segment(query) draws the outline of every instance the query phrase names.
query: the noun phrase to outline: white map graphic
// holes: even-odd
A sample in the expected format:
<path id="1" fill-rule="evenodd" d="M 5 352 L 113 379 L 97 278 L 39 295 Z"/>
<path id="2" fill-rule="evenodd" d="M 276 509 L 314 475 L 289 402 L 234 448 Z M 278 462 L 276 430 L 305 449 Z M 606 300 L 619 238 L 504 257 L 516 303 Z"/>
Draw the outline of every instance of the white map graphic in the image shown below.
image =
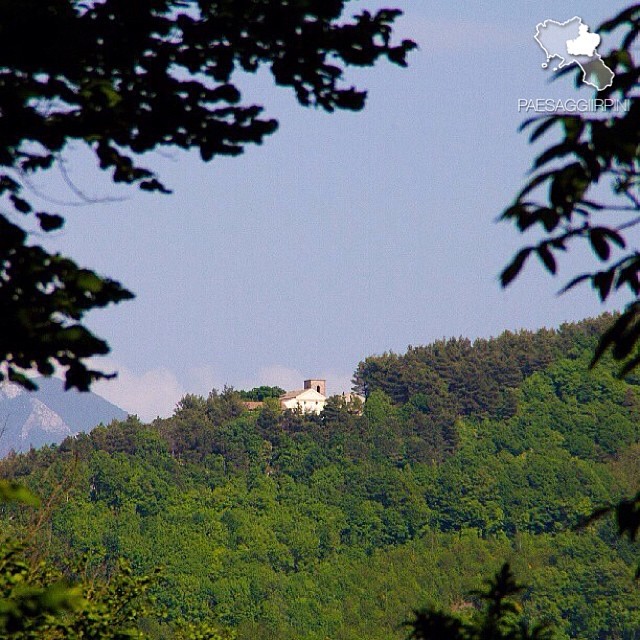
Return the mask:
<path id="1" fill-rule="evenodd" d="M 567 40 L 567 49 L 568 53 L 574 56 L 581 56 L 581 55 L 590 57 L 595 55 L 595 51 L 599 44 L 600 44 L 601 38 L 598 34 L 590 33 L 588 25 L 582 24 L 579 27 L 579 37 L 573 40 Z"/>
<path id="2" fill-rule="evenodd" d="M 556 58 L 560 60 L 555 70 L 575 63 L 583 70 L 582 81 L 600 91 L 612 85 L 615 74 L 603 61 L 597 50 L 602 38 L 596 33 L 590 33 L 588 25 L 584 24 L 580 17 L 576 16 L 565 22 L 559 22 L 552 20 L 546 20 L 536 26 L 536 32 L 534 38 L 546 54 L 547 62 L 541 66 L 546 69 L 550 60 Z"/>

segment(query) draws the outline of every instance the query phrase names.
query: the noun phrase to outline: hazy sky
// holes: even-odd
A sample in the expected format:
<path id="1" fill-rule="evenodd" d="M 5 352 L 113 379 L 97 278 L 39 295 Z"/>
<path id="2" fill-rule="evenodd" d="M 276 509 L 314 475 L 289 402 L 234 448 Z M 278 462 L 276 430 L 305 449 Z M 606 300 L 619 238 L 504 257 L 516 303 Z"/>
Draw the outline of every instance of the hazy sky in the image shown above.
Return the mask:
<path id="1" fill-rule="evenodd" d="M 367 356 L 452 336 L 492 336 L 508 329 L 545 327 L 599 313 L 601 308 L 588 288 L 557 298 L 561 282 L 547 277 L 536 263 L 506 293 L 500 289 L 496 276 L 522 241 L 511 227 L 494 221 L 522 185 L 535 151 L 516 129 L 525 117 L 517 108 L 518 98 L 590 98 L 593 94 L 586 86 L 577 91 L 570 76 L 549 84 L 550 72 L 541 68 L 545 55 L 533 39 L 536 24 L 548 18 L 563 21 L 577 15 L 593 29 L 629 3 L 616 1 L 550 2 L 465 2 L 463 11 L 456 2 L 391 1 L 384 3 L 358 1 L 353 7 L 399 6 L 406 12 L 396 29 L 398 36 L 414 38 L 421 45 L 405 70 L 383 62 L 373 69 L 352 71 L 348 78 L 370 92 L 365 112 L 328 114 L 299 107 L 289 91 L 273 87 L 267 74 L 248 79 L 246 94 L 280 120 L 280 130 L 263 145 L 249 148 L 243 157 L 202 164 L 197 155 L 174 152 L 150 155 L 148 162 L 175 192 L 169 197 L 115 188 L 93 168 L 94 161 L 79 148 L 66 157 L 74 181 L 92 197 L 125 198 L 115 202 L 60 208 L 67 216 L 67 226 L 49 243 L 83 264 L 122 281 L 137 294 L 136 300 L 90 314 L 88 324 L 111 343 L 112 353 L 101 365 L 119 370 L 119 380 L 95 386 L 98 393 L 146 419 L 169 414 L 184 392 L 205 393 L 226 383 L 242 389 L 265 383 L 296 389 L 305 377 L 327 377 L 330 393 L 347 389 L 355 366 Z M 66 199 L 74 198 L 49 177 L 39 187 Z M 580 257 L 573 255 L 560 272 L 570 275 Z M 599 51 L 605 53 L 611 40 L 604 39 Z"/>

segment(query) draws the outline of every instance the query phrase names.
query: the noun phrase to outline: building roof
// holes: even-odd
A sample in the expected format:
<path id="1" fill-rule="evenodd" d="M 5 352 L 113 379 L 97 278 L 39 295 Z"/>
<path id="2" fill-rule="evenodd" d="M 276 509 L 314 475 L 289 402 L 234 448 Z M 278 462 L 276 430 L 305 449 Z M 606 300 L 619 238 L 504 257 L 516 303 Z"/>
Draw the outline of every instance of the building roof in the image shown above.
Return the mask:
<path id="1" fill-rule="evenodd" d="M 285 394 L 281 395 L 279 399 L 282 400 L 287 400 L 296 398 L 297 396 L 301 394 L 305 391 L 308 391 L 305 389 L 301 389 L 303 390 L 298 390 L 286 392 Z"/>
<path id="2" fill-rule="evenodd" d="M 320 400 L 325 400 L 326 398 L 324 395 L 319 393 L 314 389 L 307 388 L 305 389 L 290 391 L 279 397 L 280 401 L 285 401 L 295 399 L 301 396 L 305 396 L 305 399 Z"/>

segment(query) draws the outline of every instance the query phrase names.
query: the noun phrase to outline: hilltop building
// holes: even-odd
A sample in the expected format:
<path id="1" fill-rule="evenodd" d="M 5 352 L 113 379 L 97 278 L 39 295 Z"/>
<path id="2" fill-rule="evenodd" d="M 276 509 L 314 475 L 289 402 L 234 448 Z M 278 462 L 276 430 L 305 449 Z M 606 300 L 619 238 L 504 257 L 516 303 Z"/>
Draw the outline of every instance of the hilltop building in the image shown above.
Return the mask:
<path id="1" fill-rule="evenodd" d="M 297 410 L 306 413 L 314 413 L 319 414 L 324 410 L 327 401 L 326 380 L 322 379 L 309 379 L 304 381 L 304 388 L 287 392 L 279 397 L 279 401 L 281 409 Z M 357 394 L 343 392 L 339 397 L 350 412 L 357 415 L 361 414 L 365 399 Z M 265 402 L 249 401 L 242 402 L 248 411 L 260 410 L 264 406 Z"/>
<path id="2" fill-rule="evenodd" d="M 349 412 L 355 415 L 362 415 L 365 401 L 365 397 L 355 393 L 351 392 L 343 392 L 341 395 L 342 400 Z"/>
<path id="3" fill-rule="evenodd" d="M 345 403 L 348 404 L 355 402 L 359 402 L 364 405 L 365 400 L 364 396 L 362 396 L 353 392 L 342 392 L 341 396 Z"/>
<path id="4" fill-rule="evenodd" d="M 321 413 L 326 403 L 326 380 L 320 379 L 310 379 L 304 381 L 304 388 L 300 390 L 292 391 L 286 393 L 280 397 L 280 404 L 283 409 L 298 409 L 305 413 Z"/>

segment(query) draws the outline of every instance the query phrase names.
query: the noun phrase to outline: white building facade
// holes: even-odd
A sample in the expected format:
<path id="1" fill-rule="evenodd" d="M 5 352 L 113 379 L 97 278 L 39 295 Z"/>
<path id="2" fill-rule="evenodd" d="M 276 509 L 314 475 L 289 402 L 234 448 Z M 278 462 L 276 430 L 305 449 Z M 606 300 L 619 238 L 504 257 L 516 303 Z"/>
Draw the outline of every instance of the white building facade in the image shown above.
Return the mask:
<path id="1" fill-rule="evenodd" d="M 326 401 L 326 381 L 321 379 L 310 379 L 304 381 L 304 389 L 288 392 L 280 397 L 280 405 L 282 409 L 300 410 L 304 413 L 321 413 L 325 407 Z"/>

